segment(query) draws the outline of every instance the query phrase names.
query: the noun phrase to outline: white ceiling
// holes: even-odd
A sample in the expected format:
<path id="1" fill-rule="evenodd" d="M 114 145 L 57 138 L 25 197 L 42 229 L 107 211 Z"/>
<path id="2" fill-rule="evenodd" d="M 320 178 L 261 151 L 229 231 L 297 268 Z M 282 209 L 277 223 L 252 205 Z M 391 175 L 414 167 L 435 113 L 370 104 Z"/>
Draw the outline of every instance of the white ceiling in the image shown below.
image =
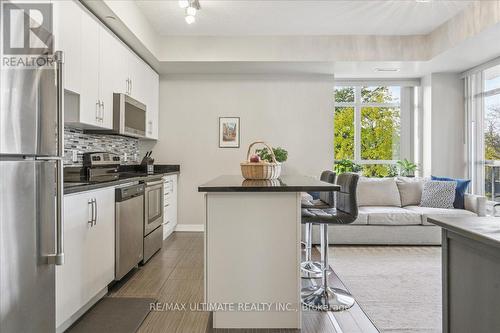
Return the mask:
<path id="1" fill-rule="evenodd" d="M 197 21 L 189 26 L 184 20 L 184 10 L 179 7 L 177 0 L 137 0 L 137 5 L 156 30 L 161 35 L 219 36 L 278 35 L 353 35 L 357 34 L 396 35 L 427 34 L 462 10 L 473 1 L 459 1 L 437 0 L 426 2 L 418 2 L 414 0 L 393 0 L 389 1 L 369 0 L 340 1 L 336 0 L 280 0 L 200 0 L 201 8 L 197 15 Z"/>

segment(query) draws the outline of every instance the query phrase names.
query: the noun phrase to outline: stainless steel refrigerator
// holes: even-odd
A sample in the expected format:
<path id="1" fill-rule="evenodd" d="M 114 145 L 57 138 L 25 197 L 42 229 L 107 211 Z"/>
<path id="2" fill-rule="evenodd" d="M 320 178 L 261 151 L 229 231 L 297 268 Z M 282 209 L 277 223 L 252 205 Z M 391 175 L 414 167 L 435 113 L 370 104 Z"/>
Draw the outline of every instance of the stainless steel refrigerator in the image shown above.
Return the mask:
<path id="1" fill-rule="evenodd" d="M 63 265 L 63 192 L 62 165 L 64 130 L 63 107 L 63 61 L 62 52 L 57 52 L 51 57 L 54 61 L 51 66 L 28 69 L 1 67 L 0 124 L 0 333 L 36 332 L 55 332 L 55 265 Z"/>

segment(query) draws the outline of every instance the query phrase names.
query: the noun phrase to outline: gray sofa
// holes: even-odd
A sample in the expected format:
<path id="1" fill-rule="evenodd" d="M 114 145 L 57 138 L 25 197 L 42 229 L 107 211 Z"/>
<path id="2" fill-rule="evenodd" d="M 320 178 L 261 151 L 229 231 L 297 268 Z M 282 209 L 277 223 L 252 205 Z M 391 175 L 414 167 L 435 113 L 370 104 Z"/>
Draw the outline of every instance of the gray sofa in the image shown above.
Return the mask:
<path id="1" fill-rule="evenodd" d="M 361 177 L 359 181 L 357 194 L 359 211 L 359 215 L 354 223 L 347 225 L 329 225 L 329 239 L 331 244 L 369 244 L 392 245 L 441 245 L 441 233 L 440 228 L 428 222 L 428 216 L 445 216 L 449 217 L 462 216 L 485 216 L 487 197 L 465 194 L 465 209 L 448 209 L 420 207 L 420 199 L 425 178 L 411 178 L 401 177 L 377 179 Z M 317 229 L 313 229 L 313 242 L 317 243 L 319 239 Z M 306 195 L 305 200 L 313 199 Z"/>

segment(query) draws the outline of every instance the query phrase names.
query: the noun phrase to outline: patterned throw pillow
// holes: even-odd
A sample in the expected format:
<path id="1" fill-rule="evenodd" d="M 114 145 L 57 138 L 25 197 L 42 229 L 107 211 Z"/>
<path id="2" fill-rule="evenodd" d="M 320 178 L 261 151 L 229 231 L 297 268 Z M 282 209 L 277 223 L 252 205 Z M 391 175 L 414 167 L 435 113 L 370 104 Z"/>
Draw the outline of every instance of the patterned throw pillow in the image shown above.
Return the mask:
<path id="1" fill-rule="evenodd" d="M 453 204 L 455 199 L 455 190 L 457 185 L 456 181 L 427 181 L 423 187 L 422 195 L 420 205 L 422 207 L 441 208 L 452 209 L 454 208 Z"/>

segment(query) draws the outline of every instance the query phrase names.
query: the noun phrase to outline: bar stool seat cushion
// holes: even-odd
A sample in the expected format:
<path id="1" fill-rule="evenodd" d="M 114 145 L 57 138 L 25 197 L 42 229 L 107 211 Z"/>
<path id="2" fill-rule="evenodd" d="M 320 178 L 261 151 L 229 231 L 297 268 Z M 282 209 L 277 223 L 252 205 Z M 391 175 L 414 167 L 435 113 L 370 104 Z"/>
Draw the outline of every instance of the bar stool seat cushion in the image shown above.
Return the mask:
<path id="1" fill-rule="evenodd" d="M 316 222 L 320 223 L 337 224 L 345 224 L 352 223 L 353 221 L 352 215 L 346 213 L 335 209 L 335 208 L 318 209 L 314 208 L 307 209 L 303 207 L 302 212 L 302 219 L 303 223 L 312 223 Z"/>
<path id="2" fill-rule="evenodd" d="M 330 205 L 320 199 L 310 200 L 302 199 L 301 202 L 301 207 L 304 208 L 315 208 L 319 209 L 330 208 Z"/>

